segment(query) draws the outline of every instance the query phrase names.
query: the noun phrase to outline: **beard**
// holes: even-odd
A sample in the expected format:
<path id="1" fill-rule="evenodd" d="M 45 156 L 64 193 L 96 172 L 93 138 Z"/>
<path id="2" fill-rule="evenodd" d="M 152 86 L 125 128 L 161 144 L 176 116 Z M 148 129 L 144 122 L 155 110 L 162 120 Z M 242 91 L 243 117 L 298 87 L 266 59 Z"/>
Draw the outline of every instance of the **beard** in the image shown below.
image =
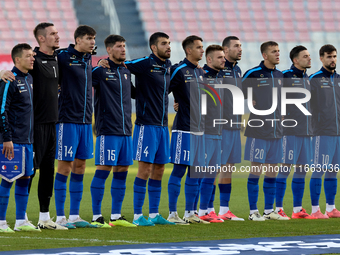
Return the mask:
<path id="1" fill-rule="evenodd" d="M 55 50 L 59 48 L 59 46 L 53 46 L 52 49 Z"/>
<path id="2" fill-rule="evenodd" d="M 336 64 L 333 66 L 329 65 L 324 67 L 328 68 L 327 69 L 331 70 L 335 70 L 336 68 Z"/>
<path id="3" fill-rule="evenodd" d="M 165 59 L 167 59 L 171 57 L 169 56 L 168 56 L 166 52 L 162 52 L 157 49 L 157 54 L 160 58 Z"/>

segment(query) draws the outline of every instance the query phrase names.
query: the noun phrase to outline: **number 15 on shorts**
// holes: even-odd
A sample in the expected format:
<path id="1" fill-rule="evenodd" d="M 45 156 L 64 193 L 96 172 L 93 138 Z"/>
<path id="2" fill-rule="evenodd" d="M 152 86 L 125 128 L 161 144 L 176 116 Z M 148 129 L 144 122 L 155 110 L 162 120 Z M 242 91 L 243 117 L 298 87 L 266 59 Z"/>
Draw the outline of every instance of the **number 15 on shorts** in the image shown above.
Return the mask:
<path id="1" fill-rule="evenodd" d="M 107 150 L 108 160 L 109 161 L 110 161 L 114 162 L 115 160 L 115 150 Z"/>

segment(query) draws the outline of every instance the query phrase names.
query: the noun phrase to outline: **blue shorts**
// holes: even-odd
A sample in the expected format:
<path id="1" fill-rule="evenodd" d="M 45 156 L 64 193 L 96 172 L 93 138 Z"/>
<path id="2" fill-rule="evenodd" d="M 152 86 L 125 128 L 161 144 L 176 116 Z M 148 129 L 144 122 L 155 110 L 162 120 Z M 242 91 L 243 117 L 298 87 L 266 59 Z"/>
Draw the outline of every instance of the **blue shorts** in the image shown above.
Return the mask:
<path id="1" fill-rule="evenodd" d="M 191 166 L 205 166 L 205 144 L 204 135 L 198 135 L 190 134 L 190 132 L 182 131 L 176 131 L 172 133 L 170 152 L 171 156 L 171 163 L 184 165 Z"/>
<path id="2" fill-rule="evenodd" d="M 221 166 L 221 153 L 222 137 L 217 135 L 216 136 L 206 135 L 205 136 L 205 158 L 206 166 Z"/>
<path id="3" fill-rule="evenodd" d="M 225 128 L 222 132 L 222 152 L 221 163 L 224 165 L 228 163 L 234 164 L 235 163 L 240 163 L 241 161 L 241 145 L 240 130 L 225 130 Z"/>
<path id="4" fill-rule="evenodd" d="M 330 169 L 339 169 L 340 161 L 340 136 L 314 136 L 313 139 L 314 161 L 313 163 L 315 168 Z"/>
<path id="5" fill-rule="evenodd" d="M 15 144 L 14 142 L 13 146 L 16 147 L 25 147 L 25 172 L 24 176 L 30 176 L 34 173 L 33 160 L 34 156 L 33 149 L 33 144 Z"/>
<path id="6" fill-rule="evenodd" d="M 95 165 L 112 166 L 127 166 L 133 164 L 132 157 L 132 140 L 131 136 L 127 136 L 105 135 L 101 135 L 96 138 L 95 157 Z"/>
<path id="7" fill-rule="evenodd" d="M 247 137 L 245 148 L 244 159 L 253 162 L 272 164 L 274 164 L 281 163 L 283 159 L 282 140 L 283 139 L 267 139 L 269 140 L 255 138 Z"/>
<path id="8" fill-rule="evenodd" d="M 313 158 L 312 141 L 311 137 L 303 136 L 283 136 L 282 140 L 283 148 L 283 159 L 282 163 L 289 164 L 296 164 L 303 165 L 308 164 L 308 165 L 313 163 Z"/>
<path id="9" fill-rule="evenodd" d="M 148 125 L 138 125 L 136 124 L 134 128 L 133 143 L 133 159 L 139 161 L 158 164 L 164 164 L 169 163 L 169 132 L 168 127 Z"/>
<path id="10" fill-rule="evenodd" d="M 88 159 L 93 158 L 93 143 L 92 124 L 84 124 L 62 123 L 57 123 L 56 125 L 57 139 L 56 154 L 55 158 L 58 160 L 67 161 L 74 161 L 75 158 L 80 159 Z"/>

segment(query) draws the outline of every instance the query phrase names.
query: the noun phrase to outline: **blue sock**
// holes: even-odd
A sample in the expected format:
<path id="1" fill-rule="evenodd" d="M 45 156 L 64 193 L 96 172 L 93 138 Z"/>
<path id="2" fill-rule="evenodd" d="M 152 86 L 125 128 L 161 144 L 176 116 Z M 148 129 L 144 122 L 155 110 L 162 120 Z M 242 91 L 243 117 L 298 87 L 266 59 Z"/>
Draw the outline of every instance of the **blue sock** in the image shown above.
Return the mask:
<path id="1" fill-rule="evenodd" d="M 255 175 L 253 174 L 249 174 L 248 179 L 247 186 L 248 194 L 248 198 L 250 209 L 251 210 L 257 210 L 257 205 L 259 189 L 259 184 L 258 186 L 259 178 L 260 176 Z"/>
<path id="2" fill-rule="evenodd" d="M 6 181 L 3 178 L 0 187 L 0 220 L 6 220 L 6 214 L 8 206 L 9 198 L 10 194 L 10 190 L 12 186 L 12 183 Z"/>
<path id="3" fill-rule="evenodd" d="M 294 207 L 298 207 L 302 206 L 302 201 L 304 193 L 305 183 L 305 174 L 294 173 L 291 186 L 292 187 L 293 199 L 293 205 Z"/>
<path id="4" fill-rule="evenodd" d="M 283 207 L 283 201 L 286 189 L 286 183 L 289 173 L 289 172 L 287 173 L 283 172 L 279 172 L 276 178 L 276 207 Z"/>
<path id="5" fill-rule="evenodd" d="M 117 172 L 113 173 L 113 177 L 111 185 L 111 191 L 112 201 L 111 214 L 121 214 L 121 210 L 123 201 L 125 196 L 126 185 L 127 171 L 125 172 Z"/>
<path id="6" fill-rule="evenodd" d="M 213 188 L 212 195 L 211 195 L 209 203 L 208 208 L 214 208 L 214 201 L 215 197 L 216 185 L 213 185 Z"/>
<path id="7" fill-rule="evenodd" d="M 68 176 L 63 175 L 58 173 L 56 173 L 54 188 L 55 196 L 55 203 L 57 216 L 65 216 L 64 209 L 65 202 L 66 198 L 66 186 Z"/>
<path id="8" fill-rule="evenodd" d="M 95 174 L 92 180 L 90 188 L 91 192 L 92 201 L 92 205 L 93 215 L 100 215 L 101 213 L 101 204 L 103 199 L 105 188 L 105 184 L 106 180 L 110 173 L 110 171 L 104 170 L 96 170 Z"/>
<path id="9" fill-rule="evenodd" d="M 336 172 L 327 172 L 325 173 L 324 184 L 324 188 L 326 200 L 326 203 L 330 205 L 334 205 L 335 203 L 335 197 L 337 190 L 337 183 Z"/>
<path id="10" fill-rule="evenodd" d="M 185 210 L 188 211 L 193 211 L 194 209 L 194 204 L 196 196 L 199 191 L 198 184 L 198 178 L 191 178 L 189 172 L 188 173 L 185 182 L 185 197 L 186 203 Z"/>
<path id="11" fill-rule="evenodd" d="M 263 186 L 264 195 L 265 199 L 265 210 L 268 209 L 273 209 L 274 202 L 275 198 L 276 188 L 276 178 L 274 177 L 275 178 L 265 176 Z"/>
<path id="12" fill-rule="evenodd" d="M 213 190 L 214 186 L 213 184 L 214 182 L 214 178 L 204 178 L 201 183 L 200 192 L 200 209 L 205 210 L 207 210 Z"/>
<path id="13" fill-rule="evenodd" d="M 183 165 L 178 165 L 174 164 L 173 170 L 170 176 L 168 184 L 168 190 L 169 208 L 169 212 L 173 212 L 177 211 L 177 203 L 181 188 L 181 182 L 182 178 L 186 172 L 187 166 Z"/>
<path id="14" fill-rule="evenodd" d="M 314 171 L 312 174 L 310 182 L 310 194 L 312 206 L 318 206 L 319 204 L 319 199 L 321 191 L 322 184 L 322 180 L 321 179 L 323 174 L 322 170 L 321 172 Z"/>
<path id="15" fill-rule="evenodd" d="M 229 205 L 231 190 L 231 184 L 217 184 L 219 185 L 220 195 L 220 206 L 226 207 L 230 206 Z"/>
<path id="16" fill-rule="evenodd" d="M 70 182 L 69 186 L 70 198 L 70 215 L 79 215 L 80 202 L 81 202 L 83 191 L 83 179 L 84 175 L 82 174 L 76 174 L 72 172 L 71 173 Z"/>
<path id="17" fill-rule="evenodd" d="M 199 198 L 200 198 L 200 191 L 201 185 L 203 178 L 199 178 L 198 183 L 199 187 L 198 185 L 198 193 L 195 198 L 194 205 L 194 210 L 197 210 Z"/>
<path id="18" fill-rule="evenodd" d="M 31 179 L 17 179 L 15 185 L 15 192 L 16 212 L 16 219 L 19 220 L 24 220 L 27 206 L 29 193 L 28 192 L 28 188 L 30 180 Z"/>
<path id="19" fill-rule="evenodd" d="M 155 180 L 150 178 L 148 182 L 148 186 L 149 204 L 149 213 L 158 213 L 159 203 L 160 203 L 161 191 L 161 180 Z"/>
<path id="20" fill-rule="evenodd" d="M 136 177 L 134 183 L 134 214 L 142 214 L 142 208 L 144 203 L 146 191 L 146 182 L 148 181 Z"/>

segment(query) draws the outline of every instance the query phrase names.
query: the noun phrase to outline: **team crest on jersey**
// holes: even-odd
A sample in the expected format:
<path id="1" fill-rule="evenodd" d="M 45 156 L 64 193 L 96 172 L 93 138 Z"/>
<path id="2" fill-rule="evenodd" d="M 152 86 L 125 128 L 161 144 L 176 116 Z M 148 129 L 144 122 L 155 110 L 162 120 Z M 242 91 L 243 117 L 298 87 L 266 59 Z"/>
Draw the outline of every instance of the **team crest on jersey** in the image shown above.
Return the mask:
<path id="1" fill-rule="evenodd" d="M 170 73 L 170 66 L 168 69 L 168 73 Z"/>
<path id="2" fill-rule="evenodd" d="M 203 81 L 203 77 L 201 76 L 198 77 Z"/>
<path id="3" fill-rule="evenodd" d="M 190 74 L 189 69 L 188 71 L 187 69 L 186 74 Z"/>
<path id="4" fill-rule="evenodd" d="M 70 56 L 70 59 L 76 59 L 76 56 L 74 54 L 71 58 Z"/>
<path id="5" fill-rule="evenodd" d="M 265 76 L 262 74 L 260 74 L 260 77 L 263 78 Z"/>
<path id="6" fill-rule="evenodd" d="M 280 84 L 281 86 L 282 81 L 281 83 L 281 79 L 278 79 L 279 86 Z"/>
<path id="7" fill-rule="evenodd" d="M 241 73 L 239 72 L 238 71 L 238 76 L 241 77 Z"/>
<path id="8" fill-rule="evenodd" d="M 127 80 L 127 74 L 124 74 L 125 79 Z"/>
<path id="9" fill-rule="evenodd" d="M 310 81 L 308 79 L 307 81 L 308 85 L 310 85 Z"/>
<path id="10" fill-rule="evenodd" d="M 296 78 L 297 77 L 294 73 L 293 77 Z"/>

